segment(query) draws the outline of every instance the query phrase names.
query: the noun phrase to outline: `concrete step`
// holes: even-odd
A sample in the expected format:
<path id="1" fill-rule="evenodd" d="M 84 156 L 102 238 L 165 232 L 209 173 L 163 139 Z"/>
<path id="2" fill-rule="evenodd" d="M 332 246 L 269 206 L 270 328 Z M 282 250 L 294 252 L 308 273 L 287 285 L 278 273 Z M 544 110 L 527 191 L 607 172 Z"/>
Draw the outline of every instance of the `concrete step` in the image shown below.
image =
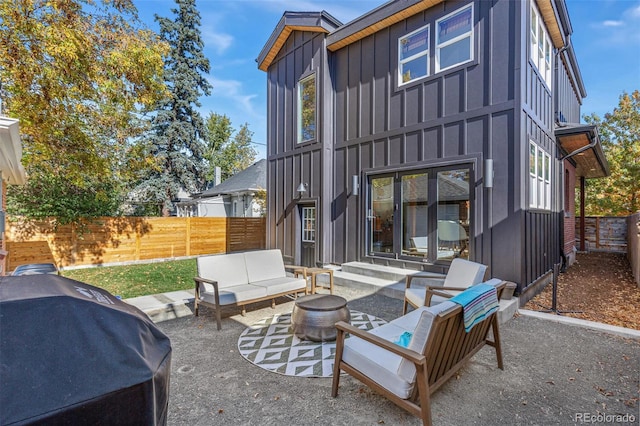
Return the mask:
<path id="1" fill-rule="evenodd" d="M 392 298 L 400 300 L 404 300 L 405 282 L 405 276 L 416 271 L 357 262 L 342 265 L 342 270 L 338 269 L 334 270 L 334 285 L 347 287 L 357 289 L 371 294 L 376 293 Z M 500 307 L 498 315 L 499 321 L 502 324 L 513 318 L 517 311 L 519 306 L 519 299 L 511 296 L 509 300 L 500 300 Z M 316 277 L 317 281 L 323 285 L 328 283 L 329 279 L 329 275 L 323 274 Z M 429 280 L 416 281 L 417 285 L 424 285 L 429 284 Z"/>
<path id="2" fill-rule="evenodd" d="M 157 322 L 168 320 L 194 314 L 186 304 L 194 302 L 194 290 L 184 290 L 182 291 L 177 291 L 131 298 L 124 300 L 125 302 L 135 306 L 149 316 L 152 321 Z"/>
<path id="3" fill-rule="evenodd" d="M 403 281 L 408 274 L 416 273 L 416 270 L 399 268 L 360 262 L 349 262 L 342 264 L 341 268 L 343 272 L 346 272 L 366 276 L 373 277 L 395 282 Z"/>

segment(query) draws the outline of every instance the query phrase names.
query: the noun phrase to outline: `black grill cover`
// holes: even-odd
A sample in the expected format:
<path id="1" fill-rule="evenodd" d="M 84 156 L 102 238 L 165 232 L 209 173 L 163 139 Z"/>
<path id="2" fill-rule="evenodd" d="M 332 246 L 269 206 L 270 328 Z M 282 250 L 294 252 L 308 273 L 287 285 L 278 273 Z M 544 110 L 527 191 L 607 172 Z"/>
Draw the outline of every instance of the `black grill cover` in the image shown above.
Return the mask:
<path id="1" fill-rule="evenodd" d="M 171 355 L 171 342 L 142 311 L 119 300 L 106 291 L 90 285 L 55 275 L 31 275 L 11 277 L 1 277 L 0 282 L 0 425 L 39 423 L 54 424 L 108 424 L 165 425 L 167 420 Z"/>

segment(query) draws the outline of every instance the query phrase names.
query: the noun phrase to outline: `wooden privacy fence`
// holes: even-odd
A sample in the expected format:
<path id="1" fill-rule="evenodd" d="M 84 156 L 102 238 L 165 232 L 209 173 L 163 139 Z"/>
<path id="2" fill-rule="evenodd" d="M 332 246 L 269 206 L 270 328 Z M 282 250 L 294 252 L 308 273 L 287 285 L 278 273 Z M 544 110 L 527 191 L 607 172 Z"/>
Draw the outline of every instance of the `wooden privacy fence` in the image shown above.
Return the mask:
<path id="1" fill-rule="evenodd" d="M 585 216 L 585 237 L 586 245 L 585 249 L 588 251 L 601 251 L 623 253 L 627 252 L 627 217 Z M 576 227 L 576 246 L 579 250 L 581 237 L 580 232 L 580 217 L 576 217 L 575 221 Z"/>
<path id="2" fill-rule="evenodd" d="M 102 218 L 94 222 L 85 224 L 82 233 L 77 227 L 69 225 L 53 229 L 50 222 L 44 221 L 35 223 L 8 219 L 5 237 L 8 254 L 6 270 L 11 271 L 18 265 L 30 263 L 54 262 L 60 267 L 69 267 L 85 265 L 96 265 L 194 256 L 206 254 L 214 254 L 255 249 L 264 249 L 266 244 L 266 219 L 262 218 L 181 217 L 159 218 L 119 217 L 117 218 Z"/>
<path id="3" fill-rule="evenodd" d="M 628 257 L 635 280 L 640 288 L 640 212 L 627 217 L 628 241 Z"/>

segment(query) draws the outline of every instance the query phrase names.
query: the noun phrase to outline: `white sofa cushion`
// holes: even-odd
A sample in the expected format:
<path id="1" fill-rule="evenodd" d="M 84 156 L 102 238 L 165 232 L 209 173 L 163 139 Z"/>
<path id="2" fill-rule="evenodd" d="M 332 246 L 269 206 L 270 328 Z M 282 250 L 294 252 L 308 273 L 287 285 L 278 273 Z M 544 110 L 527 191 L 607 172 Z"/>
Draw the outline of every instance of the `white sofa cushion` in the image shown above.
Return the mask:
<path id="1" fill-rule="evenodd" d="M 290 291 L 300 290 L 306 288 L 306 282 L 303 278 L 285 277 L 280 278 L 276 278 L 265 280 L 253 282 L 250 284 L 263 287 L 266 289 L 267 295 L 278 294 Z"/>
<path id="2" fill-rule="evenodd" d="M 260 281 L 278 278 L 286 277 L 286 274 L 282 257 L 281 251 L 277 249 L 265 250 L 246 252 L 244 254 L 248 279 L 248 282 L 253 283 Z"/>
<path id="3" fill-rule="evenodd" d="M 202 256 L 197 258 L 198 276 L 218 282 L 219 289 L 227 287 L 232 287 L 249 283 L 245 263 L 244 255 L 240 253 L 238 254 L 215 255 L 209 256 Z M 213 290 L 212 284 L 204 284 L 201 288 L 208 292 Z"/>
<path id="4" fill-rule="evenodd" d="M 219 289 L 219 295 L 220 305 L 228 305 L 255 299 L 263 298 L 268 296 L 267 291 L 265 287 L 247 284 L 228 287 Z M 213 304 L 215 304 L 214 292 L 212 291 L 200 292 L 200 298 L 204 301 Z"/>

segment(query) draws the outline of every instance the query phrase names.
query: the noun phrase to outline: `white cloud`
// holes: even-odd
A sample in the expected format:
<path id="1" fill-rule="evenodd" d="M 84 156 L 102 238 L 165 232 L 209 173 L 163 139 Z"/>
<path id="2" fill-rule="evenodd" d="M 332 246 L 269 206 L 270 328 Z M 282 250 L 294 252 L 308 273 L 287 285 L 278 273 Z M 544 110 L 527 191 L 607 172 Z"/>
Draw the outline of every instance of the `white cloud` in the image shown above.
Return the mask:
<path id="1" fill-rule="evenodd" d="M 606 20 L 602 23 L 603 26 L 608 27 L 619 27 L 624 25 L 624 23 L 622 21 Z"/>
<path id="2" fill-rule="evenodd" d="M 228 34 L 222 33 L 217 33 L 206 29 L 202 31 L 203 39 L 205 46 L 213 48 L 217 53 L 218 55 L 222 55 L 234 42 L 234 37 Z"/>
<path id="3" fill-rule="evenodd" d="M 243 83 L 237 80 L 223 80 L 212 77 L 207 80 L 213 85 L 212 96 L 215 97 L 221 97 L 229 99 L 235 106 L 244 112 L 254 117 L 260 116 L 262 115 L 257 113 L 252 103 L 253 99 L 257 98 L 258 94 L 243 94 Z"/>
<path id="4" fill-rule="evenodd" d="M 630 9 L 628 12 L 633 18 L 640 18 L 640 5 Z"/>

